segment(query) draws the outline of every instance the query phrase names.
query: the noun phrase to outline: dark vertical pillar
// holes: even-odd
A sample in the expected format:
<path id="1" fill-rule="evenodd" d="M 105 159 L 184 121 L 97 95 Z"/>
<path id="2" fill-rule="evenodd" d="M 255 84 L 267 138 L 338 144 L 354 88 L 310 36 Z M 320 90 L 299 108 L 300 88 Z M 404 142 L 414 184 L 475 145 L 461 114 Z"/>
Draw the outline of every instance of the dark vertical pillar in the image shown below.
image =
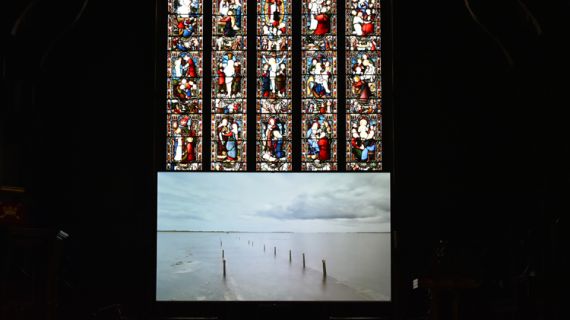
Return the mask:
<path id="1" fill-rule="evenodd" d="M 167 3 L 157 2 L 156 9 L 156 18 L 155 37 L 156 41 L 155 56 L 155 89 L 157 93 L 154 100 L 154 111 L 153 115 L 156 117 L 154 123 L 154 144 L 155 148 L 154 153 L 154 169 L 158 171 L 162 171 L 166 169 L 167 137 L 166 131 L 167 113 L 167 61 L 168 31 L 167 27 L 168 15 Z M 6 151 L 9 149 L 1 149 Z"/>
<path id="2" fill-rule="evenodd" d="M 292 169 L 295 173 L 301 171 L 302 135 L 302 98 L 301 94 L 302 90 L 302 52 L 301 48 L 302 16 L 302 1 L 293 1 L 292 4 L 292 153 Z"/>
<path id="3" fill-rule="evenodd" d="M 337 148 L 338 171 L 346 171 L 346 90 L 346 39 L 345 35 L 346 31 L 346 0 L 337 0 L 337 42 L 338 46 L 337 51 L 337 81 L 338 86 L 337 97 L 337 110 L 338 114 L 337 119 Z"/>
<path id="4" fill-rule="evenodd" d="M 256 87 L 258 79 L 256 74 L 257 64 L 257 46 L 256 42 L 257 38 L 257 30 L 256 26 L 257 22 L 257 1 L 251 0 L 247 0 L 247 56 L 247 140 L 247 171 L 252 172 L 256 170 L 256 133 L 257 129 L 256 112 Z"/>
<path id="5" fill-rule="evenodd" d="M 203 122 L 202 139 L 203 143 L 202 147 L 203 157 L 203 171 L 211 171 L 211 128 L 212 90 L 212 78 L 213 72 L 211 64 L 212 60 L 212 4 L 208 5 L 208 1 L 204 1 L 203 4 L 203 54 L 203 85 L 202 89 L 203 109 Z"/>

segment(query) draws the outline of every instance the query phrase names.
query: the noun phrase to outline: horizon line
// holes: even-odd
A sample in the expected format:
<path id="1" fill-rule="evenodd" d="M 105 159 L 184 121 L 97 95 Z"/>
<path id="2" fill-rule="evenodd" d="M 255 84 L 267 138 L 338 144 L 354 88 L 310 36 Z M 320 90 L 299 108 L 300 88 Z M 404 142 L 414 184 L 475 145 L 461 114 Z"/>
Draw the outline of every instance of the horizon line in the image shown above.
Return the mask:
<path id="1" fill-rule="evenodd" d="M 215 233 L 391 233 L 391 231 L 331 231 L 309 232 L 305 232 L 283 231 L 232 231 L 210 230 L 174 230 L 176 229 L 168 230 L 158 230 L 157 228 L 157 232 L 192 232 Z"/>

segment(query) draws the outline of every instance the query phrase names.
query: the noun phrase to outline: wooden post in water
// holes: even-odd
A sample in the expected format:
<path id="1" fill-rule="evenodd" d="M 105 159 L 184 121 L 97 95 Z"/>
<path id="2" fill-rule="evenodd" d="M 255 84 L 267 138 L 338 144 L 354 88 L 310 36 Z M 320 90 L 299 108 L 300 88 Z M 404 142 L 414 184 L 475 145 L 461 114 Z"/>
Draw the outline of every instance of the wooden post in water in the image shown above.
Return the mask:
<path id="1" fill-rule="evenodd" d="M 276 248 L 274 245 L 274 256 L 276 256 Z"/>
<path id="2" fill-rule="evenodd" d="M 223 259 L 223 276 L 225 279 L 226 275 L 226 261 L 227 260 Z"/>
<path id="3" fill-rule="evenodd" d="M 291 254 L 291 250 L 289 250 L 289 262 L 293 261 L 292 260 Z"/>
<path id="4" fill-rule="evenodd" d="M 323 273 L 323 278 L 327 277 L 326 276 L 326 260 L 323 259 L 322 261 Z"/>
<path id="5" fill-rule="evenodd" d="M 305 253 L 302 254 L 303 262 L 303 268 L 305 268 Z"/>
<path id="6" fill-rule="evenodd" d="M 222 247 L 222 241 L 220 239 L 220 247 Z"/>
<path id="7" fill-rule="evenodd" d="M 222 248 L 222 258 L 224 258 L 224 250 Z"/>

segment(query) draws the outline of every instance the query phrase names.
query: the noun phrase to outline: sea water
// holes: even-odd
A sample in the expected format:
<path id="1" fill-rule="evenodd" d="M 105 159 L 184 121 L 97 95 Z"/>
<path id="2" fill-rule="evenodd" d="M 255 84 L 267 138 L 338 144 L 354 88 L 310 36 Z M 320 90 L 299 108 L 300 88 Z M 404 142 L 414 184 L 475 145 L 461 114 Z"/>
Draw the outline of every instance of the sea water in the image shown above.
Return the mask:
<path id="1" fill-rule="evenodd" d="M 156 299 L 160 301 L 191 301 L 256 300 L 260 301 L 353 300 L 389 301 L 391 293 L 390 233 L 255 233 L 197 232 L 157 232 L 157 282 Z M 326 277 L 324 277 L 322 260 L 326 260 Z M 226 276 L 223 275 L 223 263 L 226 259 Z M 302 253 L 305 253 L 305 269 L 302 260 Z M 288 257 L 291 249 L 291 261 Z"/>

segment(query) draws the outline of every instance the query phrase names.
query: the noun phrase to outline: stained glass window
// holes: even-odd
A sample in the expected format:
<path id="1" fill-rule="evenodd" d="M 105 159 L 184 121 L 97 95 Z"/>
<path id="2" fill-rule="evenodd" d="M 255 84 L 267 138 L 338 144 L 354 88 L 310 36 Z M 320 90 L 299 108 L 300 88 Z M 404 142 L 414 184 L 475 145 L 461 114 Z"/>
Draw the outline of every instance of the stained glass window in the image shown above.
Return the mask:
<path id="1" fill-rule="evenodd" d="M 246 170 L 247 153 L 246 155 L 247 110 L 246 97 L 247 97 L 246 74 L 247 67 L 246 54 L 247 22 L 246 8 L 247 3 L 240 0 L 212 0 L 212 86 L 211 123 L 211 169 L 217 171 L 242 171 Z"/>
<path id="2" fill-rule="evenodd" d="M 167 170 L 202 170 L 202 78 L 203 74 L 202 65 L 203 58 L 202 45 L 202 25 L 203 20 L 201 0 L 168 0 L 168 37 L 167 60 L 167 134 Z"/>
<path id="3" fill-rule="evenodd" d="M 166 169 L 177 171 L 385 171 L 388 164 L 383 162 L 383 128 L 381 43 L 380 12 L 381 0 L 344 0 L 337 5 L 336 0 L 176 0 L 165 0 L 168 6 L 166 72 L 167 77 L 166 100 Z M 256 14 L 247 19 L 247 4 L 256 7 Z M 251 68 L 249 88 L 247 84 L 247 67 Z M 337 30 L 337 22 L 344 26 Z"/>
<path id="4" fill-rule="evenodd" d="M 336 0 L 303 0 L 302 9 L 302 96 L 303 103 L 302 110 L 302 163 L 301 170 L 306 171 L 330 171 L 337 170 L 337 107 L 336 103 L 337 93 L 337 65 L 336 46 L 337 42 L 336 31 Z"/>
<path id="5" fill-rule="evenodd" d="M 347 100 L 346 113 L 346 135 L 347 141 L 346 160 L 347 158 L 346 169 L 350 171 L 357 170 L 382 170 L 382 129 L 381 100 L 382 94 L 381 78 L 380 33 L 380 0 L 374 0 L 361 1 L 357 0 L 347 0 L 346 32 L 347 36 L 346 67 L 346 96 Z"/>
<path id="6" fill-rule="evenodd" d="M 291 90 L 292 60 L 291 48 L 292 42 L 291 23 L 291 4 L 289 0 L 260 0 L 257 4 L 257 117 L 257 143 L 256 148 L 257 158 L 256 171 L 292 171 L 292 150 L 291 143 L 292 117 Z"/>

